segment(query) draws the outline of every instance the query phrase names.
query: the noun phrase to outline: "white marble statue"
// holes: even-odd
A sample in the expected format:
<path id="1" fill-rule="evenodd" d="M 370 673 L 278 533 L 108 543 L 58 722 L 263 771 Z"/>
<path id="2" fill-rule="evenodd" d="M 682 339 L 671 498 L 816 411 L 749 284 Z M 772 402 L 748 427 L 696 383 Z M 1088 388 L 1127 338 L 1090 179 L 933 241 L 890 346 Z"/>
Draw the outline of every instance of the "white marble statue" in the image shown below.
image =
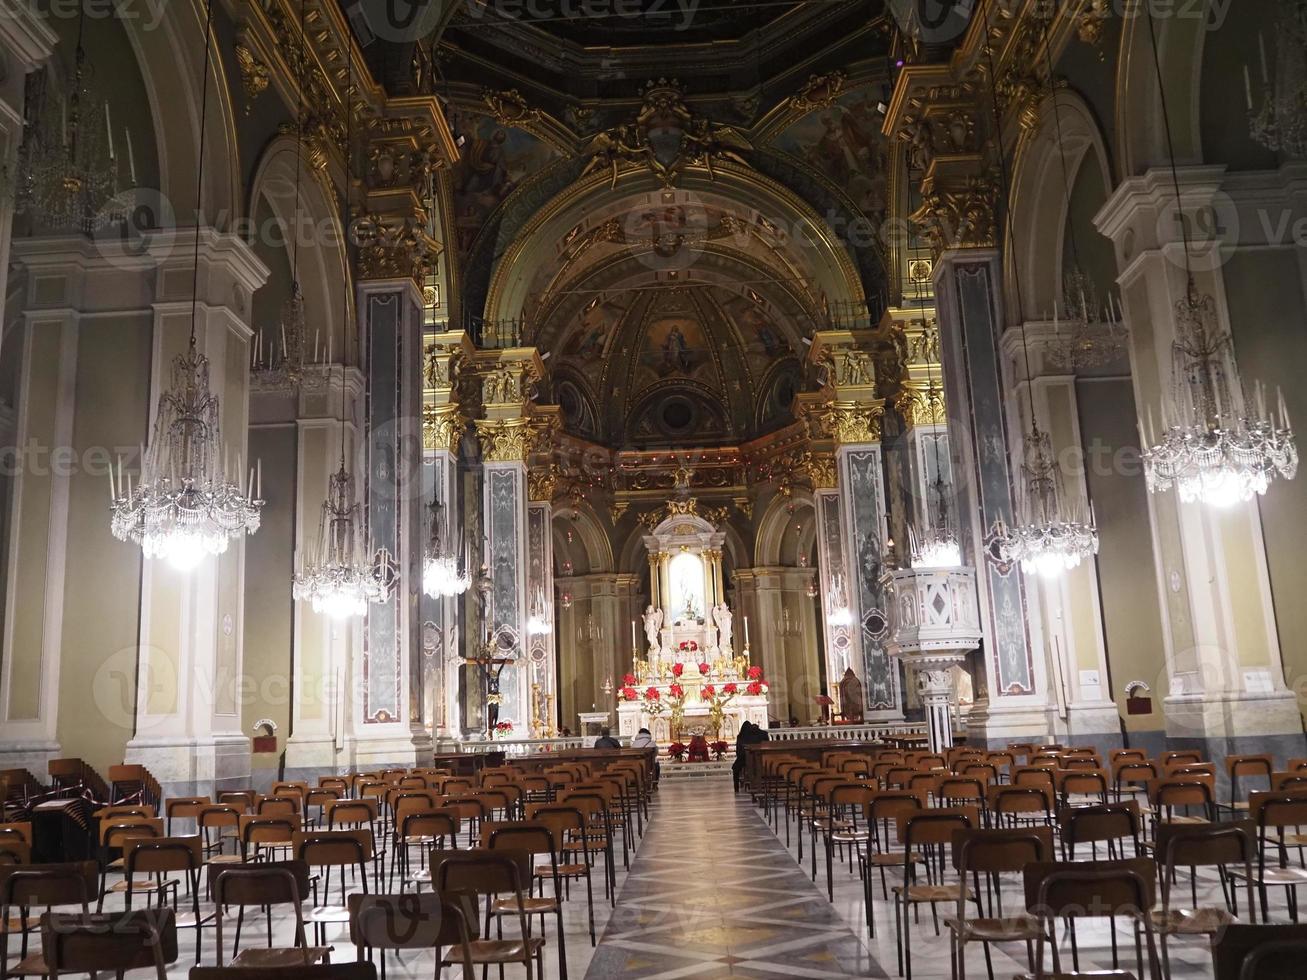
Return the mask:
<path id="1" fill-rule="evenodd" d="M 718 633 L 718 647 L 724 654 L 729 652 L 732 648 L 732 626 L 733 616 L 728 606 L 724 603 L 713 607 L 712 614 Z"/>
<path id="2" fill-rule="evenodd" d="M 657 650 L 661 648 L 660 633 L 664 617 L 663 609 L 648 605 L 643 616 L 644 627 L 650 650 Z"/>

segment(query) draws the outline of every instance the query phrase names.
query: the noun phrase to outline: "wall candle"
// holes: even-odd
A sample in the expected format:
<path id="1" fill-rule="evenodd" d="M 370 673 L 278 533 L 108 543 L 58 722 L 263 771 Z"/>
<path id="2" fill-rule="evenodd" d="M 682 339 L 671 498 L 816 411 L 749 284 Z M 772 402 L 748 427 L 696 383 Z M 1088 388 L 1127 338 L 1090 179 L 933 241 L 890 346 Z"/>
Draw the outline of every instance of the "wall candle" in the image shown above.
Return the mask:
<path id="1" fill-rule="evenodd" d="M 632 644 L 633 650 L 637 649 L 638 644 L 636 624 L 634 618 L 631 622 Z"/>
<path id="2" fill-rule="evenodd" d="M 744 632 L 745 646 L 747 647 L 749 643 L 748 618 L 746 615 L 744 618 Z"/>

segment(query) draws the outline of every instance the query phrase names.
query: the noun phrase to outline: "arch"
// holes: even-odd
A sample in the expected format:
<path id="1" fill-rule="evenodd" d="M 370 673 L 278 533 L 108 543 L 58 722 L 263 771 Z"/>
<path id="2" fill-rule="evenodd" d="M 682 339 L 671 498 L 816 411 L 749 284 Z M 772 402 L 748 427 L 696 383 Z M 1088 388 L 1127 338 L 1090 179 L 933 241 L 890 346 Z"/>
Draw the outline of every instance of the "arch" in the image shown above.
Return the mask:
<path id="1" fill-rule="evenodd" d="M 1005 251 L 1005 308 L 1016 312 L 1009 319 L 1025 321 L 1052 317 L 1055 300 L 1060 299 L 1069 195 L 1082 166 L 1093 162 L 1109 183 L 1112 169 L 1106 142 L 1089 105 L 1079 94 L 1065 88 L 1040 102 L 1037 129 L 1024 141 L 1012 172 L 1012 237 Z M 1024 309 L 1017 311 L 1014 285 L 1019 279 Z"/>
<path id="2" fill-rule="evenodd" d="M 1168 165 L 1166 138 L 1152 52 L 1149 19 L 1141 6 L 1135 16 L 1124 17 L 1117 62 L 1115 127 L 1120 156 L 1120 177 L 1140 175 L 1151 168 Z M 1189 164 L 1202 162 L 1199 104 L 1203 45 L 1208 41 L 1208 12 L 1205 4 L 1202 17 L 1195 10 L 1188 16 L 1174 16 L 1155 19 L 1157 42 L 1177 162 Z"/>
<path id="3" fill-rule="evenodd" d="M 556 508 L 551 517 L 556 536 L 570 529 L 586 558 L 587 566 L 584 574 L 613 572 L 613 555 L 608 535 L 598 514 L 587 501 L 580 501 L 565 508 Z M 569 555 L 574 553 L 574 548 L 563 544 Z"/>
<path id="4" fill-rule="evenodd" d="M 268 144 L 257 165 L 251 184 L 247 208 L 247 214 L 258 217 L 260 201 L 264 201 L 281 229 L 290 229 L 298 236 L 298 276 L 304 297 L 305 319 L 311 333 L 316 325 L 325 326 L 330 333 L 334 350 L 347 360 L 350 352 L 346 339 L 352 335 L 353 306 L 341 284 L 349 281 L 349 266 L 334 201 L 328 199 L 322 183 L 311 174 L 301 152 L 299 159 L 299 212 L 297 216 L 294 191 L 297 165 L 297 137 L 288 134 L 278 136 Z M 291 245 L 284 236 L 280 247 L 286 249 L 289 268 Z M 256 226 L 253 230 L 258 241 L 266 243 L 263 230 Z"/>
<path id="5" fill-rule="evenodd" d="M 815 525 L 815 504 L 812 496 L 807 490 L 796 490 L 788 497 L 778 494 L 773 496 L 759 524 L 755 538 L 754 565 L 761 567 L 774 567 L 783 564 L 783 548 L 785 534 L 794 516 L 789 510 L 789 505 L 794 503 L 796 511 L 801 507 L 813 513 Z"/>
<path id="6" fill-rule="evenodd" d="M 786 233 L 788 246 L 803 245 L 799 254 L 816 288 L 832 302 L 856 303 L 864 301 L 864 293 L 852 256 L 819 214 L 785 186 L 745 167 L 725 164 L 711 173 L 701 168 L 691 168 L 681 176 L 676 190 L 705 206 L 718 205 L 737 211 L 741 210 L 772 223 Z M 487 320 L 511 319 L 529 307 L 538 284 L 532 279 L 542 256 L 535 250 L 545 248 L 551 264 L 559 255 L 553 244 L 566 241 L 575 228 L 592 225 L 596 214 L 619 207 L 623 202 L 644 197 L 660 198 L 664 189 L 652 174 L 640 173 L 622 177 L 616 188 L 609 186 L 610 177 L 602 172 L 575 182 L 554 197 L 527 222 L 506 249 L 493 273 L 484 311 Z"/>

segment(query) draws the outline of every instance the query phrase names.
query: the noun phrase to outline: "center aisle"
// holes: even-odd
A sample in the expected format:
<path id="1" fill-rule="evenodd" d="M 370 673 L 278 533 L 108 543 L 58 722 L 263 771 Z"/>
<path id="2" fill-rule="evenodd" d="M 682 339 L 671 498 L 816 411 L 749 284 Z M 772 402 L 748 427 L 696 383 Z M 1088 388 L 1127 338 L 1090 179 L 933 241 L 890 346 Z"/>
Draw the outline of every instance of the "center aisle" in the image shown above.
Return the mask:
<path id="1" fill-rule="evenodd" d="M 587 980 L 748 977 L 767 978 L 782 976 L 815 978 L 887 976 L 821 892 L 816 888 L 745 798 L 734 796 L 729 779 L 707 778 L 700 780 L 663 780 L 647 829 L 586 974 Z"/>

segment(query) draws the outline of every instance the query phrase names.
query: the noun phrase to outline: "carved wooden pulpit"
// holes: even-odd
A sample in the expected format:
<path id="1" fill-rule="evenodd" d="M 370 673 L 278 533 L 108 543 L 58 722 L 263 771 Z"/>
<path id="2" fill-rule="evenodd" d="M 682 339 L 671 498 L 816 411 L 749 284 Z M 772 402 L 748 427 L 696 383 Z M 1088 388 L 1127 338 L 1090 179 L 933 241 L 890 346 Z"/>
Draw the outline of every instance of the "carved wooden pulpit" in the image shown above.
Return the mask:
<path id="1" fill-rule="evenodd" d="M 864 720 L 863 684 L 851 668 L 847 668 L 845 674 L 838 684 L 841 712 L 840 717 L 846 723 L 861 724 Z"/>

